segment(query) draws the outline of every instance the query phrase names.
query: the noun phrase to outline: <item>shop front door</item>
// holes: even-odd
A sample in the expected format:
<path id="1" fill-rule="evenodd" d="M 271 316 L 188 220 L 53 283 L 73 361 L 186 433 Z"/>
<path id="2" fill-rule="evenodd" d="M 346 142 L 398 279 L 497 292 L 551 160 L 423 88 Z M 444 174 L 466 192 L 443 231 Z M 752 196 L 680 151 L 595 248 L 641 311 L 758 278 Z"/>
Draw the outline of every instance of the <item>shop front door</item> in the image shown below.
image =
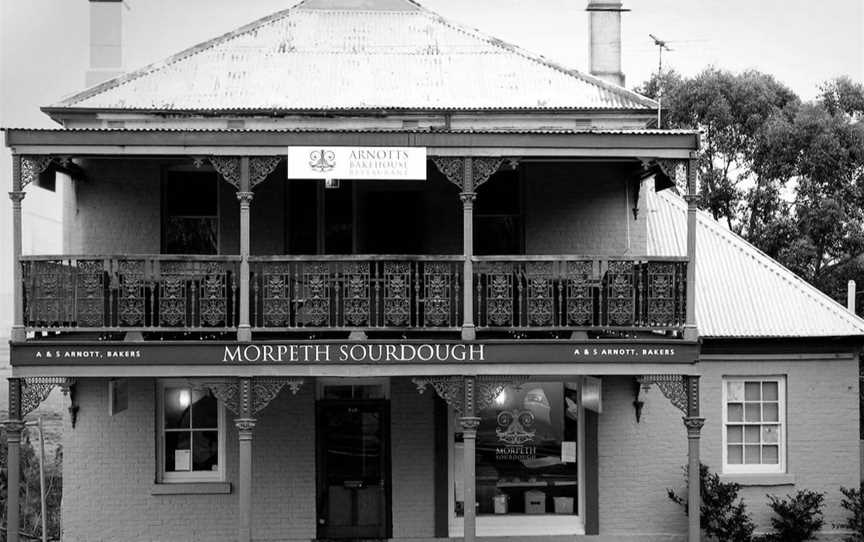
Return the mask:
<path id="1" fill-rule="evenodd" d="M 323 400 L 318 402 L 317 416 L 318 474 L 318 489 L 317 510 L 319 539 L 381 539 L 390 537 L 390 509 L 389 402 L 385 400 Z"/>

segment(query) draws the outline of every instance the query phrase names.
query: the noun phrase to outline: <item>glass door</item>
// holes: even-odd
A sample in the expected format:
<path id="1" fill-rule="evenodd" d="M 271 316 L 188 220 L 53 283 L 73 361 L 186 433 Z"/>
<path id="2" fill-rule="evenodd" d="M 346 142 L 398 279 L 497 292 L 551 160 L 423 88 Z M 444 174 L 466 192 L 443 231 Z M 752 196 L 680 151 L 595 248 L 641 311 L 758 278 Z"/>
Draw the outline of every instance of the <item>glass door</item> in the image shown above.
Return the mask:
<path id="1" fill-rule="evenodd" d="M 387 538 L 390 534 L 390 513 L 389 401 L 384 400 L 323 400 L 318 402 L 317 416 L 318 452 L 318 538 L 327 539 Z"/>

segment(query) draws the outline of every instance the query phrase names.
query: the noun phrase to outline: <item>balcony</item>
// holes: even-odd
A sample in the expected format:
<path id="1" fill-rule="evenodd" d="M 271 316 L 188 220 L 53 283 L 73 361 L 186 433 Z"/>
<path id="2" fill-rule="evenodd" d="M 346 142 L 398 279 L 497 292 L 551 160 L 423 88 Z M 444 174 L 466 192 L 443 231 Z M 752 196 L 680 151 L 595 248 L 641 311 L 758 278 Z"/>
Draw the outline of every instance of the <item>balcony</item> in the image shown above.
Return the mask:
<path id="1" fill-rule="evenodd" d="M 470 302 L 474 324 L 481 333 L 529 331 L 561 332 L 584 331 L 674 331 L 683 328 L 686 312 L 686 258 L 608 258 L 573 256 L 485 256 L 472 258 L 473 277 L 466 282 L 464 257 L 455 255 L 416 256 L 361 255 L 293 256 L 250 256 L 249 313 L 252 332 L 272 334 L 299 332 L 307 333 L 364 331 L 435 332 L 459 330 L 465 321 L 465 305 Z M 126 332 L 199 334 L 200 339 L 212 334 L 236 332 L 241 319 L 240 256 L 110 255 L 106 256 L 26 256 L 21 258 L 24 299 L 23 320 L 27 332 L 121 333 Z"/>

